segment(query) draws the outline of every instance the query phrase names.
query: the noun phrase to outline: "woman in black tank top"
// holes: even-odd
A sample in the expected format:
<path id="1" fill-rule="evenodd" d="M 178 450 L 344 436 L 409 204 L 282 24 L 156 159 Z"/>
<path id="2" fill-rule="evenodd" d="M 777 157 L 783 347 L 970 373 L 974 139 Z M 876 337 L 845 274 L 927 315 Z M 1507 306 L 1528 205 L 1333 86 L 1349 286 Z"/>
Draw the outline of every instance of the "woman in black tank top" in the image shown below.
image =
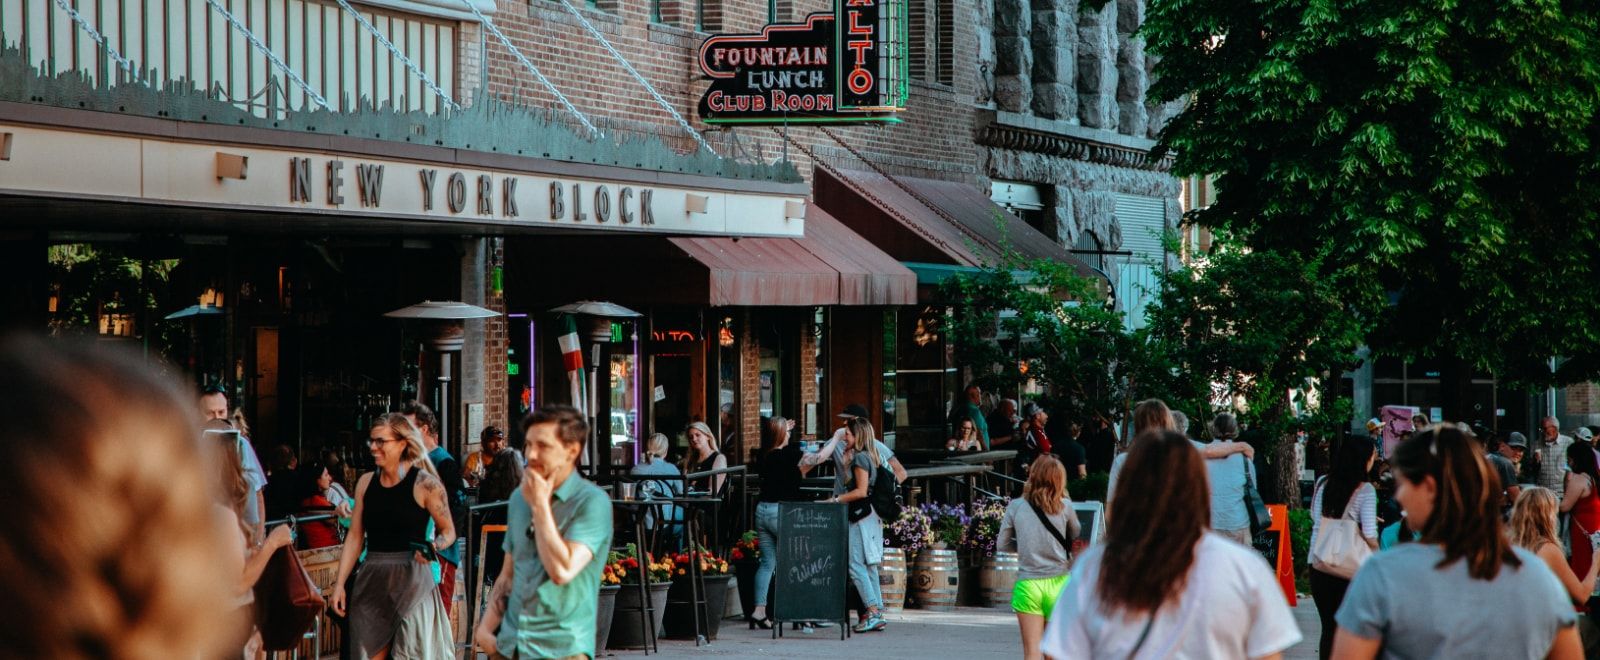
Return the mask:
<path id="1" fill-rule="evenodd" d="M 402 414 L 387 414 L 373 422 L 368 443 L 378 469 L 362 477 L 355 492 L 356 507 L 344 546 L 330 609 L 348 618 L 349 626 L 346 642 L 351 657 L 359 660 L 392 658 L 444 658 L 453 656 L 451 628 L 430 568 L 436 552 L 454 543 L 455 538 L 444 487 L 428 461 L 418 431 Z M 347 597 L 345 584 L 364 550 L 366 554 Z M 427 534 L 430 520 L 437 529 L 431 540 Z"/>

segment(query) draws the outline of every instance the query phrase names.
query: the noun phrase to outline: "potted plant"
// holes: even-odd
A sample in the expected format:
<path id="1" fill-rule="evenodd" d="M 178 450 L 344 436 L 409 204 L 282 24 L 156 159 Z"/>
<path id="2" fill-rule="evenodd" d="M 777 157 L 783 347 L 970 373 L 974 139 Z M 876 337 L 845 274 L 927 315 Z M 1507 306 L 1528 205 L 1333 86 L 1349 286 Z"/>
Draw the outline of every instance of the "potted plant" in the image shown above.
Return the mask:
<path id="1" fill-rule="evenodd" d="M 673 566 L 671 587 L 666 595 L 670 610 L 664 621 L 664 637 L 676 639 L 695 639 L 696 635 L 691 567 L 696 561 L 703 578 L 703 596 L 705 600 L 705 633 L 708 640 L 715 640 L 720 628 L 721 614 L 725 611 L 728 583 L 732 579 L 731 568 L 727 560 L 719 557 L 702 547 L 697 547 L 689 552 L 676 554 L 670 557 Z"/>
<path id="2" fill-rule="evenodd" d="M 934 541 L 932 522 L 924 509 L 917 507 L 904 507 L 899 518 L 885 525 L 885 548 L 881 571 L 884 583 L 883 590 L 884 607 L 890 611 L 899 611 L 904 607 L 909 583 L 908 562 L 916 557 L 919 552 L 931 546 Z"/>
<path id="3" fill-rule="evenodd" d="M 998 534 L 1009 499 L 984 499 L 973 504 L 970 522 L 965 528 L 961 544 L 965 557 L 963 586 L 968 586 L 966 602 L 973 605 L 993 607 L 1009 606 L 1019 566 L 1016 554 L 996 552 Z"/>
<path id="4" fill-rule="evenodd" d="M 657 559 L 647 553 L 642 562 L 634 545 L 629 543 L 621 552 L 610 552 L 602 576 L 604 585 L 607 573 L 613 578 L 617 587 L 607 648 L 643 648 L 649 640 L 649 632 L 639 614 L 643 606 L 639 586 L 643 579 L 653 607 L 651 615 L 657 636 L 661 633 L 672 572 L 672 561 L 665 557 Z"/>
<path id="5" fill-rule="evenodd" d="M 961 507 L 929 503 L 920 507 L 930 520 L 933 537 L 932 547 L 921 550 L 916 557 L 913 575 L 910 581 L 910 597 L 921 608 L 944 611 L 953 609 L 958 602 L 960 579 L 959 547 L 970 518 Z"/>
<path id="6" fill-rule="evenodd" d="M 762 552 L 757 532 L 750 530 L 743 533 L 730 551 L 730 560 L 734 568 L 741 608 L 746 621 L 753 615 L 755 603 L 755 578 L 759 565 L 759 560 Z"/>

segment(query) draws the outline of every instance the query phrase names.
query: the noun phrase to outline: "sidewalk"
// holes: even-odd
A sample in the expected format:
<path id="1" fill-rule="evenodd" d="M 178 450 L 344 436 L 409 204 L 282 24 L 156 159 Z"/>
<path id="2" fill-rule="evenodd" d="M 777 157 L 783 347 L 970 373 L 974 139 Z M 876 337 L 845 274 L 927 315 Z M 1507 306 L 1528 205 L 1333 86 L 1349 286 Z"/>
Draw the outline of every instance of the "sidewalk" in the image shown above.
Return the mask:
<path id="1" fill-rule="evenodd" d="M 718 640 L 697 648 L 692 641 L 660 640 L 660 652 L 649 657 L 667 660 L 711 657 L 837 658 L 842 656 L 926 660 L 934 658 L 959 658 L 963 660 L 1014 660 L 1022 655 L 1015 616 L 1008 611 L 982 608 L 958 608 L 950 612 L 907 610 L 889 615 L 890 627 L 882 632 L 856 635 L 845 641 L 839 640 L 838 628 L 819 629 L 813 636 L 786 630 L 784 638 L 773 640 L 767 630 L 749 630 L 744 622 L 735 620 L 723 621 Z M 1301 598 L 1293 613 L 1305 641 L 1284 653 L 1285 660 L 1316 660 L 1320 626 L 1315 607 L 1308 596 Z M 601 658 L 643 658 L 641 651 L 605 651 Z"/>

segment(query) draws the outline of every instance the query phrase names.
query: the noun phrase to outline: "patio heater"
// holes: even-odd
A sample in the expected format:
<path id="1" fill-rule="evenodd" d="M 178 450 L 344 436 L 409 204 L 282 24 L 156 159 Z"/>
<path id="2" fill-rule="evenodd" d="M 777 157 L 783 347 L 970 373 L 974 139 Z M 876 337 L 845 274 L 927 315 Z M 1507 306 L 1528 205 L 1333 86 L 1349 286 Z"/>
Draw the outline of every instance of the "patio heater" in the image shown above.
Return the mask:
<path id="1" fill-rule="evenodd" d="M 465 303 L 452 301 L 426 301 L 386 313 L 385 317 L 420 321 L 424 334 L 424 340 L 430 348 L 439 354 L 440 360 L 436 391 L 437 396 L 435 408 L 439 419 L 440 446 L 448 447 L 449 411 L 450 405 L 449 390 L 453 365 L 452 355 L 462 349 L 465 343 L 465 320 L 487 318 L 499 316 L 497 312 Z"/>
<path id="2" fill-rule="evenodd" d="M 641 318 L 643 314 L 614 303 L 598 301 L 580 301 L 550 309 L 551 313 L 589 316 L 589 338 L 591 342 L 590 361 L 590 374 L 586 396 L 586 414 L 590 416 L 589 462 L 592 469 L 598 472 L 603 464 L 609 471 L 610 459 L 609 404 L 606 417 L 602 417 L 599 408 L 598 385 L 601 362 L 609 357 L 603 347 L 611 341 L 611 326 L 613 319 L 632 319 Z M 603 463 L 599 445 L 601 440 L 600 423 L 604 418 L 608 431 L 603 438 L 606 446 Z"/>

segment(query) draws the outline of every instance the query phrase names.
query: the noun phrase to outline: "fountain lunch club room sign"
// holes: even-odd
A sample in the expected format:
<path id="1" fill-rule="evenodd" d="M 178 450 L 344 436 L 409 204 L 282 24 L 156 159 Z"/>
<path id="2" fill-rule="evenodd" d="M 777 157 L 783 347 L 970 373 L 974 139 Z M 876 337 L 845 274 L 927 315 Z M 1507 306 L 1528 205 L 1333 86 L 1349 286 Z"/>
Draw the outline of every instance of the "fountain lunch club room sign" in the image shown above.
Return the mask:
<path id="1" fill-rule="evenodd" d="M 770 24 L 759 34 L 712 36 L 700 48 L 701 70 L 713 81 L 699 104 L 700 117 L 708 124 L 755 124 L 877 122 L 896 122 L 906 103 L 906 0 L 835 0 L 835 12 L 810 14 L 803 24 Z"/>

